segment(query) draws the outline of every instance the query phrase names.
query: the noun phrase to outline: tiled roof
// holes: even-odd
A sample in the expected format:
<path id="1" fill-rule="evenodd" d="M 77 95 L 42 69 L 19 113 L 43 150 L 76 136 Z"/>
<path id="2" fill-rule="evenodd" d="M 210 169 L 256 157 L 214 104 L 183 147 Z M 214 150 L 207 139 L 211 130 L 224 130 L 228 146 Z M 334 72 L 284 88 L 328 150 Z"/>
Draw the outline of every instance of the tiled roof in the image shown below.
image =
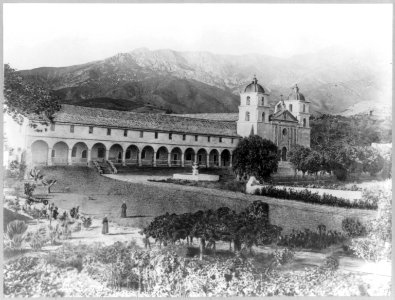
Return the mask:
<path id="1" fill-rule="evenodd" d="M 140 113 L 93 108 L 68 105 L 62 105 L 61 110 L 54 115 L 54 121 L 56 122 L 91 125 L 113 127 L 126 128 L 142 130 L 154 130 L 180 132 L 199 134 L 214 135 L 237 136 L 235 122 L 222 121 L 205 119 L 201 119 L 165 114 L 158 114 Z"/>
<path id="2" fill-rule="evenodd" d="M 191 118 L 202 119 L 219 121 L 223 121 L 236 122 L 238 119 L 238 113 L 199 113 L 197 114 L 171 114 L 174 116 L 184 117 Z"/>

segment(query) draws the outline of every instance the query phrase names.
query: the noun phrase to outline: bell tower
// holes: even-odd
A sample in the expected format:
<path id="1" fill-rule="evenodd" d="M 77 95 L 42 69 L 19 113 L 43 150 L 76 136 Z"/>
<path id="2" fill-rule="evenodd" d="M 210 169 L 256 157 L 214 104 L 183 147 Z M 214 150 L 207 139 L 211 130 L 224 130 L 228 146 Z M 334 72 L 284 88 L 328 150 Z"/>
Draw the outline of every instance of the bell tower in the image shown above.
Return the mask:
<path id="1" fill-rule="evenodd" d="M 269 109 L 270 109 L 269 100 L 270 95 L 259 83 L 255 75 L 253 81 L 245 87 L 244 91 L 240 93 L 239 117 L 237 123 L 237 134 L 243 137 L 246 137 L 252 134 L 261 136 L 263 138 L 270 139 Z"/>

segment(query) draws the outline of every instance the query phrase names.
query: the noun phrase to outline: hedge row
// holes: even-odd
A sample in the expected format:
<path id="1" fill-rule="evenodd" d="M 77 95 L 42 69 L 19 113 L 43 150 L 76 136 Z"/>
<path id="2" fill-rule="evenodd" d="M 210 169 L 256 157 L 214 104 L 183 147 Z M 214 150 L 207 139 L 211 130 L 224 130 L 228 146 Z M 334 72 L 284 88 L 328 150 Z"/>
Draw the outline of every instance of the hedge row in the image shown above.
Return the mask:
<path id="1" fill-rule="evenodd" d="M 377 209 L 377 204 L 366 201 L 362 199 L 357 202 L 352 202 L 344 198 L 338 197 L 328 194 L 319 195 L 318 193 L 313 193 L 307 189 L 301 191 L 297 191 L 292 189 L 287 190 L 286 188 L 281 189 L 271 186 L 267 186 L 260 189 L 256 190 L 255 195 L 267 196 L 275 198 L 291 200 L 299 201 L 309 203 L 332 206 L 348 208 L 369 209 Z"/>

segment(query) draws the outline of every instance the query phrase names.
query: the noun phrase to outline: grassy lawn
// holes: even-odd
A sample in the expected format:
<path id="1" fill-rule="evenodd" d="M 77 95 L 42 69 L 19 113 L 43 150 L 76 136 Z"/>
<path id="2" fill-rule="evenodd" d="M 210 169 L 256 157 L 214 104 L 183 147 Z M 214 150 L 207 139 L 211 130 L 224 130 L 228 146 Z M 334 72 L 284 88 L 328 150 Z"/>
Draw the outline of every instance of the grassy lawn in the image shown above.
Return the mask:
<path id="1" fill-rule="evenodd" d="M 51 199 L 60 209 L 70 209 L 75 206 L 80 206 L 80 211 L 91 216 L 100 218 L 107 214 L 112 221 L 116 221 L 119 225 L 142 227 L 149 223 L 153 217 L 163 214 L 167 212 L 180 214 L 181 213 L 210 209 L 216 209 L 223 206 L 229 207 L 239 212 L 249 204 L 247 201 L 230 198 L 221 195 L 209 197 L 196 192 L 179 190 L 170 187 L 162 186 L 149 186 L 137 183 L 124 182 L 101 176 L 93 169 L 75 166 L 63 167 L 48 167 L 42 168 L 41 172 L 48 178 L 58 179 L 58 183 L 52 187 Z M 130 217 L 123 219 L 119 218 L 121 210 L 121 205 L 124 200 L 127 205 L 127 215 Z M 36 194 L 44 193 L 45 189 L 37 187 Z"/>

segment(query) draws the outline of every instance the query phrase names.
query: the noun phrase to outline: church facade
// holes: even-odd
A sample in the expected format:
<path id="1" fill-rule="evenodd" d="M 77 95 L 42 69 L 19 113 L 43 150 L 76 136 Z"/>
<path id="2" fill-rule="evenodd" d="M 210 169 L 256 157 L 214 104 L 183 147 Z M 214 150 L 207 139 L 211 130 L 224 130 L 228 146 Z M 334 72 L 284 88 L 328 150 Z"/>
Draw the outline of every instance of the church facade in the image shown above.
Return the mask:
<path id="1" fill-rule="evenodd" d="M 288 152 L 297 144 L 310 146 L 309 103 L 299 91 L 297 86 L 293 87 L 292 92 L 286 100 L 281 99 L 272 110 L 270 106 L 270 93 L 254 79 L 240 94 L 239 114 L 226 113 L 214 114 L 148 114 L 64 105 L 54 116 L 53 123 L 49 124 L 37 117 L 29 118 L 25 136 L 26 160 L 28 165 L 88 165 L 95 161 L 107 160 L 119 165 L 156 166 L 188 166 L 195 162 L 204 167 L 232 167 L 233 152 L 240 138 L 255 134 L 272 141 L 278 146 L 282 161 L 286 161 Z"/>

